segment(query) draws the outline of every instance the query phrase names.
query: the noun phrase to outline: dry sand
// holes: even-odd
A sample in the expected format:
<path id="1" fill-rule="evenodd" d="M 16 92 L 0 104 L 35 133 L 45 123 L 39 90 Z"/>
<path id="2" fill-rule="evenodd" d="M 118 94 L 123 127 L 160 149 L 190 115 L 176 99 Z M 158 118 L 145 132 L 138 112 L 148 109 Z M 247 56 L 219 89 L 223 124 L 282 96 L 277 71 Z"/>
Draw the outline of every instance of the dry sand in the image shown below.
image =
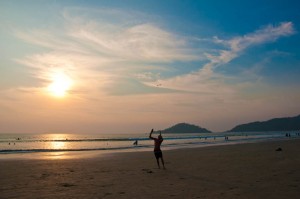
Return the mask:
<path id="1" fill-rule="evenodd" d="M 300 194 L 300 140 L 293 140 L 224 146 L 164 151 L 167 170 L 157 169 L 153 153 L 149 152 L 122 153 L 102 156 L 94 158 L 43 160 L 9 159 L 0 161 L 0 198 L 123 198 L 170 198 L 174 199 L 193 198 L 277 198 L 297 198 Z M 279 147 L 283 148 L 281 152 L 274 151 Z"/>

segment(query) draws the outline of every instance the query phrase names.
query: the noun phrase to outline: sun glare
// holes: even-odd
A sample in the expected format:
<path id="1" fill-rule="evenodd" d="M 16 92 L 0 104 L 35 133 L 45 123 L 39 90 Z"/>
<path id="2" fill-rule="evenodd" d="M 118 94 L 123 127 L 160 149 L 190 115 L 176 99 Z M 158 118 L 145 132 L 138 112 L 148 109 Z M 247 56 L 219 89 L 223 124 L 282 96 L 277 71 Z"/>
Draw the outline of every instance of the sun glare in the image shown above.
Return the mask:
<path id="1" fill-rule="evenodd" d="M 58 73 L 57 73 L 52 76 L 52 83 L 48 86 L 48 90 L 53 96 L 58 97 L 64 97 L 68 91 L 71 87 L 72 86 L 72 82 L 71 78 L 64 73 L 62 72 Z"/>

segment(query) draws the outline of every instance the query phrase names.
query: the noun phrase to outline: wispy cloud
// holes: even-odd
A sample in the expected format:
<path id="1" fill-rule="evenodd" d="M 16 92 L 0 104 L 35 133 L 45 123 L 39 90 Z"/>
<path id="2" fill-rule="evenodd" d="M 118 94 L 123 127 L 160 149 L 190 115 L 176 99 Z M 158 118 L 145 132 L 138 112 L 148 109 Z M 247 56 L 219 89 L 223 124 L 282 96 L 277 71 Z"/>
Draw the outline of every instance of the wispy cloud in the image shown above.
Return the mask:
<path id="1" fill-rule="evenodd" d="M 41 80 L 41 88 L 49 84 L 51 73 L 57 70 L 63 70 L 73 77 L 77 78 L 77 82 L 85 82 L 90 84 L 100 79 L 103 91 L 108 90 L 112 93 L 117 94 L 118 86 L 125 84 L 124 79 L 128 79 L 128 86 L 132 86 L 136 81 L 136 92 L 140 94 L 143 88 L 149 92 L 161 92 L 163 87 L 168 93 L 170 89 L 205 93 L 215 91 L 215 87 L 221 88 L 218 83 L 223 85 L 221 90 L 228 92 L 235 92 L 229 87 L 224 89 L 224 78 L 229 78 L 216 73 L 215 68 L 230 62 L 249 48 L 253 46 L 275 41 L 280 37 L 292 35 L 295 31 L 292 22 L 282 22 L 277 26 L 269 25 L 245 35 L 226 40 L 216 37 L 212 38 L 213 43 L 220 45 L 220 49 L 209 49 L 215 53 L 207 52 L 202 55 L 198 54 L 200 50 L 189 45 L 189 38 L 177 35 L 148 20 L 146 16 L 140 13 L 126 12 L 120 10 L 98 9 L 87 9 L 74 8 L 66 10 L 62 13 L 63 25 L 51 30 L 42 29 L 26 30 L 21 30 L 14 32 L 18 37 L 27 42 L 45 48 L 47 52 L 30 55 L 24 58 L 19 58 L 18 62 L 31 67 L 33 75 Z M 161 65 L 177 61 L 186 62 L 204 59 L 208 62 L 197 71 L 184 75 L 177 76 L 166 80 L 162 79 L 157 82 L 150 83 L 149 79 L 156 80 L 157 74 L 148 72 L 156 68 L 150 63 L 157 63 Z M 155 88 L 160 83 L 164 85 L 160 88 Z M 146 73 L 148 80 L 141 77 Z M 116 92 L 111 91 L 115 85 Z M 148 85 L 153 89 L 145 89 Z M 83 86 L 79 88 L 84 90 Z"/>
<path id="2" fill-rule="evenodd" d="M 46 49 L 43 53 L 38 53 L 22 58 L 18 58 L 17 62 L 30 67 L 33 75 L 41 80 L 41 87 L 45 86 L 50 80 L 51 73 L 57 70 L 63 70 L 73 78 L 77 78 L 76 82 L 86 82 L 81 84 L 83 89 L 84 84 L 88 85 L 101 79 L 100 85 L 111 93 L 118 93 L 111 91 L 113 85 L 124 85 L 124 81 L 117 83 L 121 79 L 135 78 L 138 70 L 142 73 L 158 68 L 150 63 L 162 64 L 169 63 L 176 61 L 190 61 L 202 59 L 188 44 L 186 38 L 180 36 L 166 30 L 157 24 L 147 20 L 147 16 L 143 16 L 141 13 L 129 12 L 125 12 L 120 10 L 98 9 L 85 9 L 73 8 L 71 9 L 65 9 L 62 15 L 64 21 L 63 26 L 59 26 L 50 30 L 42 29 L 19 30 L 15 32 L 16 36 L 26 42 L 42 47 Z M 142 86 L 148 87 L 141 82 L 137 82 L 136 87 Z M 155 92 L 156 88 L 148 89 L 149 92 Z M 132 85 L 134 81 L 128 81 L 128 84 Z M 139 93 L 142 87 L 135 91 Z"/>
<path id="3" fill-rule="evenodd" d="M 251 33 L 246 34 L 242 36 L 232 38 L 227 40 L 221 39 L 215 36 L 212 41 L 213 42 L 221 45 L 221 49 L 215 49 L 213 54 L 209 53 L 205 53 L 208 63 L 202 66 L 198 71 L 188 74 L 182 75 L 165 80 L 163 83 L 166 87 L 169 87 L 175 89 L 203 92 L 210 92 L 216 94 L 227 92 L 231 93 L 235 92 L 234 87 L 225 83 L 226 79 L 230 79 L 230 76 L 225 76 L 216 72 L 215 69 L 228 63 L 239 56 L 248 49 L 257 45 L 265 44 L 271 42 L 273 42 L 282 37 L 288 36 L 293 34 L 296 32 L 293 26 L 293 22 L 282 22 L 277 26 L 269 25 L 259 29 Z"/>
<path id="4" fill-rule="evenodd" d="M 111 93 L 118 94 L 118 86 L 125 85 L 127 78 L 129 87 L 136 88 L 136 93 L 145 93 L 140 91 L 144 89 L 151 93 L 164 89 L 168 92 L 172 89 L 177 90 L 205 93 L 225 93 L 232 93 L 236 91 L 231 86 L 224 83 L 229 77 L 215 72 L 216 68 L 223 66 L 242 54 L 248 49 L 254 46 L 276 41 L 279 38 L 291 35 L 296 32 L 292 22 L 283 22 L 278 25 L 268 25 L 248 34 L 227 39 L 222 39 L 216 36 L 211 39 L 212 43 L 217 44 L 218 48 L 209 49 L 205 52 L 196 47 L 189 44 L 196 38 L 182 37 L 163 28 L 162 24 L 153 22 L 153 17 L 137 12 L 127 12 L 116 9 L 100 9 L 66 8 L 62 13 L 61 18 L 63 22 L 58 23 L 57 27 L 50 30 L 45 29 L 23 30 L 16 31 L 16 35 L 23 40 L 32 44 L 44 47 L 47 51 L 18 59 L 19 62 L 32 68 L 32 74 L 41 80 L 42 87 L 50 81 L 49 77 L 54 70 L 64 70 L 79 82 L 84 82 L 79 86 L 82 90 L 90 88 L 83 88 L 85 84 L 91 85 L 101 80 L 97 89 Z M 157 73 L 153 73 L 152 70 L 158 70 L 157 66 L 166 64 L 178 61 L 185 62 L 206 60 L 206 64 L 199 66 L 199 70 L 165 79 Z M 157 88 L 158 83 L 163 86 Z M 116 92 L 111 90 L 116 88 Z M 155 67 L 152 63 L 156 63 Z M 149 89 L 146 87 L 154 87 Z M 131 94 L 135 92 L 131 90 Z"/>
<path id="5" fill-rule="evenodd" d="M 278 38 L 291 35 L 295 33 L 295 30 L 292 22 L 282 22 L 277 26 L 269 25 L 258 30 L 252 33 L 247 34 L 243 36 L 237 37 L 228 40 L 224 40 L 217 38 L 219 37 L 214 37 L 214 42 L 225 46 L 229 50 L 221 50 L 218 55 L 215 56 L 207 53 L 207 57 L 212 61 L 210 62 L 218 64 L 227 63 L 237 57 L 241 53 L 248 48 L 257 45 L 276 41 Z"/>

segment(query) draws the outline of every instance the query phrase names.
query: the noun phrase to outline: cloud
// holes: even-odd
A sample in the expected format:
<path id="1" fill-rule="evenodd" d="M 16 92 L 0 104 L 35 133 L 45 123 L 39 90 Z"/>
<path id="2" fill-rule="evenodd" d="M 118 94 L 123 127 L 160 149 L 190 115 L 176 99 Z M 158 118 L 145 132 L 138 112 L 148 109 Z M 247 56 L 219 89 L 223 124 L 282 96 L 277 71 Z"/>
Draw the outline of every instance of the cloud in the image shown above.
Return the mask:
<path id="1" fill-rule="evenodd" d="M 133 94 L 183 92 L 192 92 L 230 95 L 236 92 L 236 88 L 224 82 L 235 78 L 216 73 L 216 68 L 223 66 L 239 56 L 249 48 L 269 42 L 273 42 L 282 37 L 294 34 L 295 30 L 292 22 L 282 22 L 278 26 L 268 25 L 253 32 L 226 40 L 215 37 L 210 41 L 220 46 L 219 48 L 209 49 L 200 56 L 201 48 L 189 45 L 195 38 L 182 37 L 165 29 L 149 20 L 149 16 L 135 12 L 126 12 L 114 9 L 90 9 L 70 8 L 63 11 L 64 26 L 56 30 L 37 30 L 17 31 L 16 35 L 24 41 L 49 49 L 44 53 L 39 53 L 20 58 L 16 61 L 32 68 L 32 74 L 41 80 L 41 87 L 45 87 L 49 83 L 51 74 L 58 70 L 63 70 L 76 80 L 78 86 L 71 91 L 75 93 L 91 92 L 91 87 L 86 85 L 100 85 L 92 89 L 115 95 L 125 95 L 126 91 L 119 88 L 126 85 L 131 88 L 128 94 Z M 154 70 L 163 72 L 166 68 L 168 63 L 179 61 L 183 63 L 187 62 L 203 60 L 204 57 L 207 62 L 199 70 L 166 79 L 158 73 L 151 72 Z"/>
<path id="2" fill-rule="evenodd" d="M 124 79 L 128 79 L 128 85 L 136 89 L 136 93 L 146 93 L 139 91 L 149 86 L 134 80 L 139 80 L 137 72 L 143 73 L 146 71 L 157 70 L 157 65 L 163 65 L 178 61 L 187 62 L 201 59 L 201 57 L 195 52 L 193 48 L 189 47 L 187 39 L 165 29 L 161 25 L 149 21 L 147 16 L 136 12 L 126 12 L 121 10 L 111 9 L 90 9 L 70 8 L 64 10 L 62 14 L 63 23 L 59 22 L 57 26 L 49 29 L 31 29 L 15 31 L 15 35 L 19 38 L 28 43 L 45 48 L 43 52 L 36 53 L 16 60 L 17 62 L 30 67 L 32 76 L 39 79 L 41 83 L 40 87 L 45 87 L 51 80 L 51 74 L 58 70 L 62 70 L 72 78 L 76 78 L 76 82 L 81 85 L 80 90 L 90 91 L 91 87 L 84 88 L 84 85 L 94 85 L 98 81 L 99 88 L 93 89 L 105 92 L 110 89 L 116 89 L 108 93 L 118 94 L 119 86 L 124 83 Z M 145 89 L 149 92 L 161 92 L 161 90 L 156 89 Z M 133 88 L 129 94 L 135 93 Z M 169 92 L 169 88 L 164 90 Z M 121 95 L 125 94 L 122 90 Z M 136 85 L 132 86 L 135 81 Z M 118 82 L 121 78 L 122 82 Z M 76 93 L 75 89 L 72 93 Z"/>
<path id="3" fill-rule="evenodd" d="M 221 45 L 221 49 L 215 49 L 214 54 L 210 53 L 205 53 L 206 58 L 207 56 L 208 63 L 204 64 L 199 70 L 188 74 L 181 75 L 164 80 L 159 80 L 168 88 L 197 92 L 201 93 L 203 92 L 207 93 L 211 93 L 215 95 L 225 95 L 235 93 L 237 93 L 237 89 L 236 86 L 226 83 L 228 79 L 229 80 L 233 80 L 234 77 L 226 76 L 222 74 L 216 72 L 216 68 L 223 66 L 239 56 L 248 49 L 257 45 L 261 45 L 266 43 L 273 42 L 282 37 L 289 36 L 296 32 L 294 26 L 292 22 L 281 22 L 278 26 L 268 25 L 253 32 L 226 40 L 217 37 L 213 37 L 212 42 Z"/>
<path id="4" fill-rule="evenodd" d="M 245 50 L 253 46 L 270 42 L 273 42 L 280 38 L 280 37 L 289 36 L 295 33 L 295 30 L 292 22 L 282 22 L 277 26 L 269 25 L 258 30 L 252 33 L 247 34 L 243 36 L 237 37 L 227 40 L 222 40 L 217 37 L 214 37 L 214 42 L 222 45 L 229 50 L 220 50 L 218 55 L 215 56 L 210 54 L 206 54 L 209 60 L 216 65 L 221 64 L 227 63 L 238 56 Z"/>

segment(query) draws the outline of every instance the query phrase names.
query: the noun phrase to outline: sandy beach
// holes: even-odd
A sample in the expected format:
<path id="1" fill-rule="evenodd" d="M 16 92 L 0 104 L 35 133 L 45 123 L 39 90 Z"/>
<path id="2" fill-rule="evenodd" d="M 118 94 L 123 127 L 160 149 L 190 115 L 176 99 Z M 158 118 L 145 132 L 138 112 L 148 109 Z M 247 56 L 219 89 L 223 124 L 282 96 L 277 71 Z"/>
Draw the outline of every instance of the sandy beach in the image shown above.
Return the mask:
<path id="1" fill-rule="evenodd" d="M 164 156 L 167 170 L 158 169 L 152 152 L 137 152 L 99 155 L 91 157 L 68 159 L 0 159 L 0 198 L 122 198 L 170 198 L 174 199 L 191 198 L 298 198 L 300 193 L 300 139 L 292 140 L 210 147 L 164 151 Z M 283 151 L 275 151 L 280 147 Z"/>

